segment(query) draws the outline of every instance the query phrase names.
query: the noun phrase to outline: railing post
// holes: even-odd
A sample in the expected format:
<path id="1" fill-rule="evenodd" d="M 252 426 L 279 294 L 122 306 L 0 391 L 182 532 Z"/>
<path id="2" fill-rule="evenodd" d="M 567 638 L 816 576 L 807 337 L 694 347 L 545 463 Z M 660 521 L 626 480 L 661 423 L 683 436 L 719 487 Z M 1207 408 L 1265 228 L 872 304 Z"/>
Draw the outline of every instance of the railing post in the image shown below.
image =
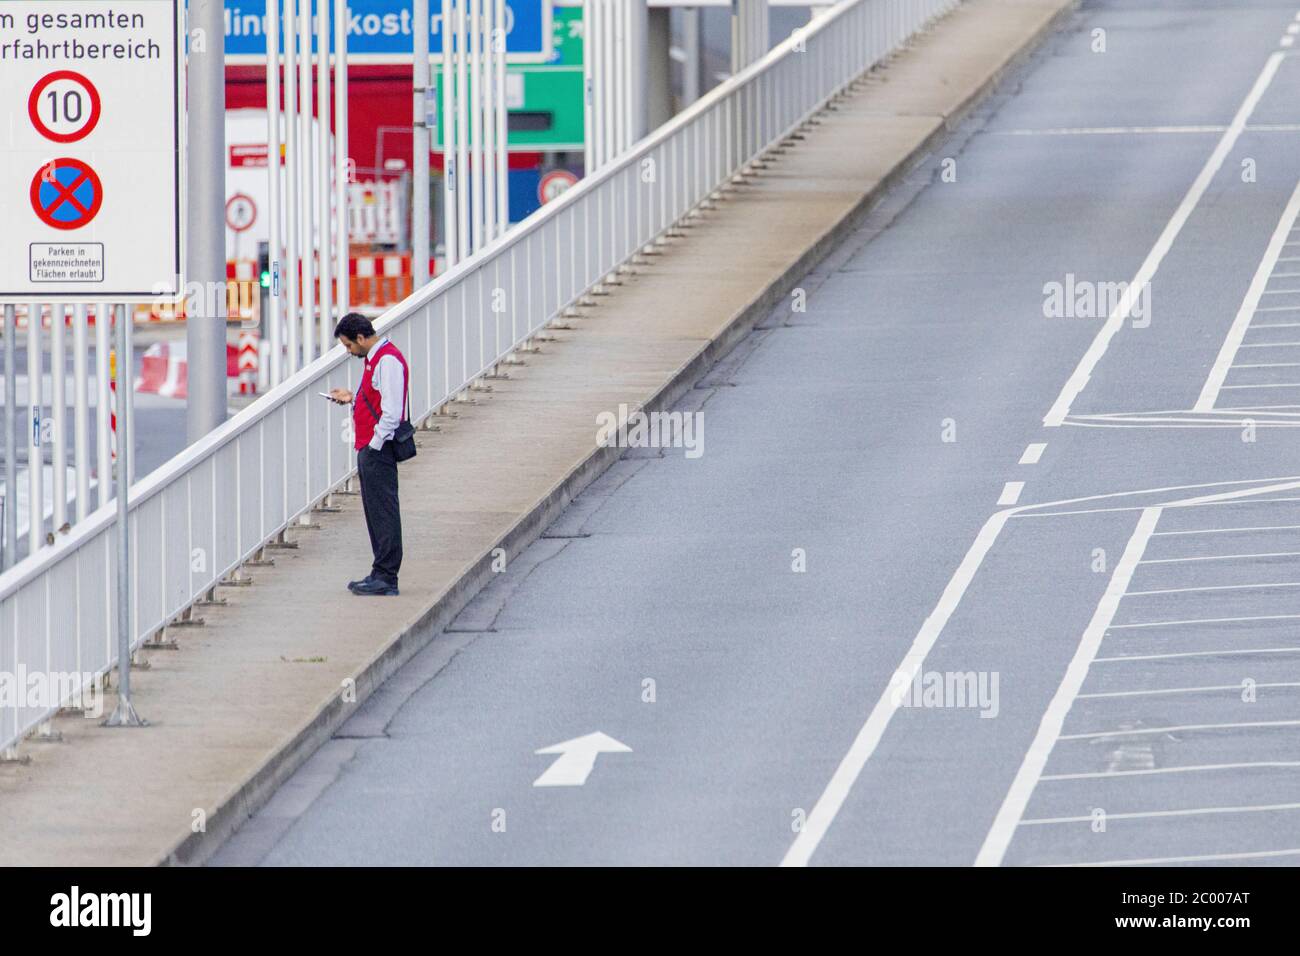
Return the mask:
<path id="1" fill-rule="evenodd" d="M 129 521 L 129 479 L 133 437 L 127 415 L 118 414 L 118 445 L 116 497 L 117 501 L 117 624 L 119 683 L 118 701 L 114 713 L 102 723 L 109 727 L 138 727 L 147 725 L 134 708 L 131 696 L 130 680 L 132 663 L 131 605 L 132 597 Z M 117 330 L 118 372 L 118 393 L 123 402 L 130 402 L 133 386 L 130 318 L 126 306 L 115 306 Z"/>

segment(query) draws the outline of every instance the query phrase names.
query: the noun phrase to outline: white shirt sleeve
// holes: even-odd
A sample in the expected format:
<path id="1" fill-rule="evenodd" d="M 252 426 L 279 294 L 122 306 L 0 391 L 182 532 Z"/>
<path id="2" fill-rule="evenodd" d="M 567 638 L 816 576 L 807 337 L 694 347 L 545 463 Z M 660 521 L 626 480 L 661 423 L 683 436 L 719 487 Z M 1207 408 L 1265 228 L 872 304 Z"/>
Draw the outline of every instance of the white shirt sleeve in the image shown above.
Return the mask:
<path id="1" fill-rule="evenodd" d="M 384 354 L 377 363 L 372 374 L 372 379 L 381 397 L 380 419 L 376 424 L 374 434 L 368 447 L 380 451 L 385 441 L 393 437 L 402 417 L 405 395 L 405 383 L 401 364 L 394 355 Z"/>

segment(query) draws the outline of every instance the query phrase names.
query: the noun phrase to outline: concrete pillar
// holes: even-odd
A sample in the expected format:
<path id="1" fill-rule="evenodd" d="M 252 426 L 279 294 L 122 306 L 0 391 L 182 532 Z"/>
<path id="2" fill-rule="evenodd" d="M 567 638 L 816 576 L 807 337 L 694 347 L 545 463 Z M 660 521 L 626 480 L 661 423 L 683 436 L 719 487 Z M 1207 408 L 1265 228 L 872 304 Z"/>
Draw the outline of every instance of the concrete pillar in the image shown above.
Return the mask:
<path id="1" fill-rule="evenodd" d="M 194 443 L 226 420 L 226 378 L 225 133 L 224 8 L 221 0 L 190 0 L 189 21 L 190 31 L 203 30 L 206 42 L 202 51 L 191 49 L 188 61 L 187 90 L 188 95 L 187 196 L 189 207 L 186 283 L 202 292 L 188 297 L 186 330 L 188 371 L 187 442 Z M 119 393 L 119 403 L 129 403 L 132 395 Z M 118 355 L 119 364 L 131 361 L 130 355 Z"/>

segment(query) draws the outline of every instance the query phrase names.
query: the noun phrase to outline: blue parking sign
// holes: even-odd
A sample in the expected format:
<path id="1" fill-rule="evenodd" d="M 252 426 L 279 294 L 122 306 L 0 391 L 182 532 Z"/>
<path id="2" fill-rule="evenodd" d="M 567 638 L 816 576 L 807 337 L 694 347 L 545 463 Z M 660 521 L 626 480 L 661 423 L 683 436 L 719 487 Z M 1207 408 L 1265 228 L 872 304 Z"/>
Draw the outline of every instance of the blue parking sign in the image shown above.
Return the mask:
<path id="1" fill-rule="evenodd" d="M 348 52 L 351 63 L 409 63 L 413 53 L 413 26 L 410 0 L 348 0 Z M 507 58 L 509 62 L 547 62 L 552 54 L 552 0 L 506 0 Z M 227 62 L 265 62 L 265 4 L 260 0 L 225 0 L 225 47 Z M 438 56 L 442 49 L 442 0 L 430 0 L 430 52 Z M 313 13 L 322 0 L 311 0 Z M 327 9 L 333 10 L 332 0 L 323 0 Z M 330 33 L 332 49 L 333 29 L 331 25 Z"/>

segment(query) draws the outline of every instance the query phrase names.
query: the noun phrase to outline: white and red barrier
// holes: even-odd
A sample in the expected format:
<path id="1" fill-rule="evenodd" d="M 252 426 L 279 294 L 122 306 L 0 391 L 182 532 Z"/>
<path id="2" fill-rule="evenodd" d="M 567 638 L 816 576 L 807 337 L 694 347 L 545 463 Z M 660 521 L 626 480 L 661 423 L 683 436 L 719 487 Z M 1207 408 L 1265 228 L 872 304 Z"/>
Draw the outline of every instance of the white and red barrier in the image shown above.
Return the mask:
<path id="1" fill-rule="evenodd" d="M 259 386 L 260 349 L 260 337 L 256 330 L 241 330 L 239 337 L 237 367 L 240 394 L 256 394 Z"/>
<path id="2" fill-rule="evenodd" d="M 188 367 L 185 343 L 156 343 L 147 349 L 142 359 L 141 368 L 135 384 L 135 391 L 139 393 L 156 394 L 162 397 L 185 399 L 188 395 Z M 228 343 L 226 347 L 228 390 L 240 377 L 240 357 L 236 347 Z"/>

